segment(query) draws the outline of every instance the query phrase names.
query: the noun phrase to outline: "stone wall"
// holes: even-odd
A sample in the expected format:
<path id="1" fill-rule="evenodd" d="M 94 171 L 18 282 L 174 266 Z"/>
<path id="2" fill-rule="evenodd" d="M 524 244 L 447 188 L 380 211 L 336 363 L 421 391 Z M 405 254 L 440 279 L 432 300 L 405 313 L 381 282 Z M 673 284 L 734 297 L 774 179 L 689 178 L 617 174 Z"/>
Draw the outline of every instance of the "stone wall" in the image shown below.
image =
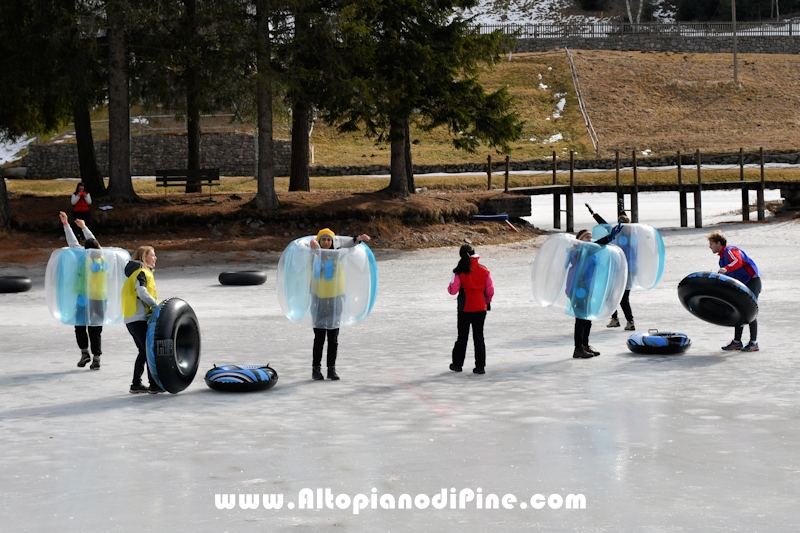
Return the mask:
<path id="1" fill-rule="evenodd" d="M 253 176 L 255 167 L 255 144 L 252 136 L 245 134 L 210 134 L 202 136 L 202 167 L 207 168 L 219 168 L 222 176 Z M 186 149 L 185 136 L 171 135 L 150 135 L 132 138 L 132 175 L 153 176 L 157 169 L 186 169 Z M 77 150 L 75 144 L 29 145 L 29 154 L 19 162 L 19 167 L 27 167 L 26 179 L 70 178 L 79 176 Z M 316 165 L 310 168 L 311 176 L 388 175 L 390 171 L 389 165 L 343 166 L 332 167 Z M 414 165 L 414 174 L 480 172 L 486 172 L 486 162 L 473 163 L 422 165 Z M 275 140 L 275 176 L 288 176 L 291 148 L 290 141 Z M 510 161 L 510 169 L 516 171 L 552 171 L 552 159 L 537 159 L 525 161 Z M 701 154 L 702 164 L 739 165 L 739 152 L 726 154 Z M 575 159 L 575 169 L 615 169 L 615 159 Z M 677 155 L 661 157 L 637 157 L 638 167 L 657 167 L 677 164 Z M 765 162 L 800 164 L 800 152 L 775 152 L 765 154 Z M 108 174 L 107 142 L 98 142 L 95 147 L 101 172 Z M 760 159 L 758 153 L 745 153 L 745 164 L 757 164 Z M 695 153 L 682 154 L 682 165 L 695 165 Z M 558 170 L 569 170 L 569 158 L 558 159 L 557 166 Z M 506 164 L 501 159 L 493 165 L 493 172 L 503 172 Z M 620 161 L 622 167 L 632 167 L 632 160 L 628 158 Z"/>
<path id="2" fill-rule="evenodd" d="M 201 137 L 201 167 L 206 168 L 220 168 L 220 175 L 235 176 L 254 176 L 256 162 L 255 158 L 256 146 L 252 134 L 206 134 Z M 187 143 L 185 135 L 144 135 L 131 137 L 131 171 L 134 176 L 153 176 L 157 169 L 185 169 L 187 165 Z M 51 145 L 30 145 L 28 153 L 17 165 L 27 168 L 26 178 L 35 179 L 70 178 L 79 176 L 77 146 L 73 144 L 55 144 Z M 274 140 L 276 175 L 288 175 L 291 149 L 290 141 Z M 95 142 L 97 162 L 102 174 L 108 175 L 108 141 Z"/>
<path id="3" fill-rule="evenodd" d="M 593 50 L 640 51 L 694 53 L 732 53 L 732 37 L 723 36 L 713 37 L 695 37 L 668 35 L 659 35 L 655 33 L 615 35 L 592 38 L 583 37 L 541 38 L 537 39 L 529 38 L 518 39 L 515 52 L 539 52 L 566 48 L 580 50 Z M 794 54 L 800 53 L 800 36 L 739 36 L 737 40 L 737 53 Z"/>

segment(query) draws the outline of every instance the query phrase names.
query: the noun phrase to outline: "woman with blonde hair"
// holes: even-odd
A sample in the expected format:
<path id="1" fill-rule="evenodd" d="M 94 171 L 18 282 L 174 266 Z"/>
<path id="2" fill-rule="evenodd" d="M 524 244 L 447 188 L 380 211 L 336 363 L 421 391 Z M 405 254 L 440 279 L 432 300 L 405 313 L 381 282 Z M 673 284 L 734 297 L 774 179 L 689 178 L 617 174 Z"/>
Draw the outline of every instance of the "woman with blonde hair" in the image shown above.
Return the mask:
<path id="1" fill-rule="evenodd" d="M 125 268 L 125 273 L 127 277 L 122 290 L 122 306 L 124 321 L 129 332 L 133 338 L 138 349 L 137 359 L 135 363 L 132 383 L 129 392 L 134 393 L 148 393 L 155 394 L 165 392 L 155 381 L 152 377 L 148 366 L 147 373 L 150 387 L 143 387 L 141 380 L 144 370 L 147 365 L 146 350 L 147 320 L 154 307 L 158 306 L 158 296 L 153 272 L 157 259 L 153 246 L 141 246 L 134 253 Z"/>

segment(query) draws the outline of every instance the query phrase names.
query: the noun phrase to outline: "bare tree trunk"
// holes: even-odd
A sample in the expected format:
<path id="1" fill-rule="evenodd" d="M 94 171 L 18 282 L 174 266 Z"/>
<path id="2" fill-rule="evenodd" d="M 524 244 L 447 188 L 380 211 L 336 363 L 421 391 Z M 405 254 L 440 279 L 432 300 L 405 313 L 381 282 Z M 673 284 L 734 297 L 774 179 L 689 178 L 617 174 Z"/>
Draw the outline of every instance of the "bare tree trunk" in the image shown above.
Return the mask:
<path id="1" fill-rule="evenodd" d="M 108 26 L 108 88 L 109 102 L 108 106 L 109 116 L 109 181 L 108 194 L 116 201 L 133 201 L 138 199 L 132 185 L 130 170 L 130 148 L 129 131 L 130 127 L 125 28 L 124 16 L 118 2 L 110 2 L 107 8 Z"/>
<path id="2" fill-rule="evenodd" d="M 11 218 L 11 212 L 4 176 L 4 170 L 0 168 L 0 227 L 5 228 L 9 226 Z"/>
<path id="3" fill-rule="evenodd" d="M 406 166 L 406 152 L 405 125 L 407 118 L 399 120 L 393 119 L 390 122 L 390 144 L 391 148 L 390 167 L 390 185 L 384 190 L 395 196 L 403 198 L 409 196 Z"/>
<path id="4" fill-rule="evenodd" d="M 90 116 L 87 99 L 82 95 L 78 95 L 73 105 L 73 117 L 77 144 L 80 174 L 86 189 L 93 197 L 100 197 L 106 194 L 106 188 L 103 179 L 97 167 Z"/>
<path id="5" fill-rule="evenodd" d="M 187 141 L 188 145 L 187 164 L 187 170 L 199 170 L 201 166 L 200 156 L 201 144 L 201 134 L 198 81 L 196 60 L 190 57 L 187 72 Z M 196 0 L 185 0 L 187 18 L 191 33 L 193 43 L 196 32 Z M 187 181 L 185 192 L 201 192 L 201 187 L 199 183 L 191 183 Z"/>
<path id="6" fill-rule="evenodd" d="M 631 0 L 625 0 L 626 7 L 629 20 L 630 24 L 639 24 L 641 19 L 641 15 L 643 11 L 643 0 L 639 0 L 638 12 L 635 21 L 632 15 L 631 8 Z"/>
<path id="7" fill-rule="evenodd" d="M 298 102 L 294 104 L 292 112 L 292 130 L 290 174 L 289 191 L 310 191 L 309 166 L 309 140 L 310 110 L 308 104 L 304 102 Z"/>
<path id="8" fill-rule="evenodd" d="M 414 194 L 416 190 L 414 181 L 413 166 L 411 148 L 410 133 L 409 120 L 405 120 L 405 162 L 408 191 L 410 194 Z"/>
<path id="9" fill-rule="evenodd" d="M 277 212 L 278 200 L 274 187 L 273 123 L 271 74 L 270 69 L 271 43 L 269 24 L 270 8 L 271 4 L 270 0 L 259 0 L 257 6 L 257 26 L 259 46 L 257 53 L 257 59 L 258 77 L 257 81 L 258 117 L 258 150 L 257 193 L 253 201 L 256 208 L 267 215 L 273 215 Z"/>

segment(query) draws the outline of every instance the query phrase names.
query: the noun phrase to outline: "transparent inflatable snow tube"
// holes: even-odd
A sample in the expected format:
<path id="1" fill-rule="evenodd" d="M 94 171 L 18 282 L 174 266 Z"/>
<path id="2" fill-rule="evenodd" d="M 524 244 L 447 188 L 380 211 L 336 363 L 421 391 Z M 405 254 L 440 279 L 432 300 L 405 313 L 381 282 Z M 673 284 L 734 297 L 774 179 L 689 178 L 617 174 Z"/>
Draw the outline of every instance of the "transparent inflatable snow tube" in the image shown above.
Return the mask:
<path id="1" fill-rule="evenodd" d="M 615 246 L 606 246 L 580 241 L 571 236 L 560 234 L 549 237 L 542 246 L 535 259 L 532 271 L 532 282 L 534 298 L 542 307 L 578 318 L 589 320 L 606 318 L 612 314 L 621 300 L 626 285 L 627 275 L 627 263 L 621 249 Z"/>
<path id="2" fill-rule="evenodd" d="M 625 255 L 628 269 L 627 290 L 650 289 L 656 286 L 662 277 L 665 264 L 666 252 L 662 237 L 656 228 L 645 224 L 631 223 L 622 225 L 621 230 L 610 243 L 619 247 Z M 592 228 L 592 239 L 597 240 L 608 235 L 613 227 L 608 224 L 601 224 Z"/>
<path id="3" fill-rule="evenodd" d="M 305 236 L 289 244 L 281 256 L 277 270 L 277 292 L 280 305 L 287 318 L 296 323 L 317 328 L 334 329 L 359 323 L 366 319 L 374 305 L 378 287 L 378 273 L 376 261 L 371 251 L 364 243 L 348 248 L 337 248 L 351 237 L 335 237 L 333 249 L 311 249 L 310 244 L 314 236 Z"/>
<path id="4" fill-rule="evenodd" d="M 45 281 L 46 301 L 51 314 L 65 324 L 77 326 L 102 326 L 122 322 L 121 290 L 126 278 L 124 271 L 125 266 L 130 259 L 129 252 L 119 248 L 109 247 L 100 249 L 66 248 L 55 250 L 51 255 L 46 268 Z"/>

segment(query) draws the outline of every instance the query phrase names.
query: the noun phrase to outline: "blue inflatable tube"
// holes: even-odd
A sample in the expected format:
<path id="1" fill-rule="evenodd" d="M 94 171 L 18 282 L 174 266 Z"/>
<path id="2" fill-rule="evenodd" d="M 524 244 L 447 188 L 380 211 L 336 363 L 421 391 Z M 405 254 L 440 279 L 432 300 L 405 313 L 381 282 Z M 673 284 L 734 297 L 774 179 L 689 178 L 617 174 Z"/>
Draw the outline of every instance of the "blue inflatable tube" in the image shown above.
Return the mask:
<path id="1" fill-rule="evenodd" d="M 314 237 L 307 236 L 291 242 L 281 255 L 276 274 L 278 299 L 285 316 L 293 322 L 307 326 L 333 329 L 360 323 L 368 317 L 374 306 L 378 290 L 378 274 L 377 263 L 371 250 L 363 243 L 347 248 L 336 248 L 345 242 L 345 238 L 335 237 L 333 249 L 311 249 L 310 244 Z"/>
<path id="2" fill-rule="evenodd" d="M 665 266 L 666 250 L 662 237 L 656 228 L 644 224 L 631 223 L 622 225 L 621 230 L 611 242 L 622 250 L 626 258 L 628 269 L 628 276 L 626 289 L 650 289 L 656 286 L 662 277 Z M 612 229 L 610 224 L 601 224 L 592 228 L 592 239 L 597 240 L 608 235 Z"/>
<path id="3" fill-rule="evenodd" d="M 612 314 L 621 300 L 625 287 L 627 276 L 627 267 L 623 252 L 617 246 L 606 246 L 580 241 L 571 236 L 559 234 L 548 238 L 537 253 L 531 274 L 534 298 L 543 307 L 578 318 L 589 320 L 605 318 Z"/>
<path id="4" fill-rule="evenodd" d="M 63 248 L 53 252 L 48 262 L 45 275 L 45 297 L 51 314 L 65 324 L 77 326 L 102 326 L 122 322 L 121 290 L 126 278 L 123 270 L 130 258 L 127 250 L 109 247 L 101 249 Z"/>
<path id="5" fill-rule="evenodd" d="M 630 351 L 640 354 L 667 355 L 682 353 L 691 348 L 691 341 L 688 336 L 682 333 L 668 332 L 659 332 L 656 330 L 651 330 L 646 333 L 635 333 L 628 338 L 626 345 Z"/>
<path id="6" fill-rule="evenodd" d="M 206 385 L 215 390 L 229 392 L 247 392 L 263 390 L 267 390 L 275 386 L 278 380 L 278 373 L 268 365 L 224 365 L 219 367 L 215 366 L 205 374 Z"/>

